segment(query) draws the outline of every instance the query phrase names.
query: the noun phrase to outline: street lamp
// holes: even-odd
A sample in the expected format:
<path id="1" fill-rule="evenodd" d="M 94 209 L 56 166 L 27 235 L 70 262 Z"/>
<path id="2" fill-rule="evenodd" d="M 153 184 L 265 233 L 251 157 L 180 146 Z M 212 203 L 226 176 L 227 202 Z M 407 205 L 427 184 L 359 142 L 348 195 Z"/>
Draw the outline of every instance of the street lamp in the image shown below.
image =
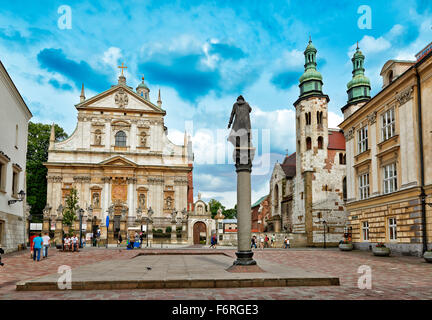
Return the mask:
<path id="1" fill-rule="evenodd" d="M 84 211 L 82 208 L 79 208 L 78 212 L 79 214 L 79 223 L 80 221 L 79 225 L 80 231 L 79 236 L 80 234 L 79 239 L 79 248 L 82 248 L 82 219 Z"/>
<path id="2" fill-rule="evenodd" d="M 322 221 L 324 228 L 324 248 L 326 248 L 326 235 L 327 223 L 324 219 L 323 222 Z"/>
<path id="3" fill-rule="evenodd" d="M 18 194 L 19 198 L 20 199 L 8 200 L 8 205 L 14 204 L 14 203 L 23 201 L 25 197 L 25 193 L 22 189 Z"/>

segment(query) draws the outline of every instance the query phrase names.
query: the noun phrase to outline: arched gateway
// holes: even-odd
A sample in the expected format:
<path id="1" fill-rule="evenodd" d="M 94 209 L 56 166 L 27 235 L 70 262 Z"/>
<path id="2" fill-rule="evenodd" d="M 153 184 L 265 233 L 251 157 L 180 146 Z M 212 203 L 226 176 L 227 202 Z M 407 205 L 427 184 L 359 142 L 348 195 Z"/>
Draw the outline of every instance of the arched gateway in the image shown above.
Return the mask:
<path id="1" fill-rule="evenodd" d="M 198 221 L 200 222 L 196 222 L 193 227 L 193 243 L 196 244 L 201 244 L 201 241 L 204 241 L 203 244 L 206 244 L 207 238 L 206 225 L 204 222 Z"/>

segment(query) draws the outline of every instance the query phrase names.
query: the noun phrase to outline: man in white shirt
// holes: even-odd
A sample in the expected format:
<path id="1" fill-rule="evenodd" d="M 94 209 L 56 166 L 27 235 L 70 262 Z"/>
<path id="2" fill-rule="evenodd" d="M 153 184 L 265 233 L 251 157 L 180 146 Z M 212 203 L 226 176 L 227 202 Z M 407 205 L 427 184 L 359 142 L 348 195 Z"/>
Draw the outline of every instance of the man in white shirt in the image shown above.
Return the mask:
<path id="1" fill-rule="evenodd" d="M 49 233 L 45 233 L 43 237 L 42 236 L 43 242 L 43 259 L 48 257 L 48 249 L 50 245 L 50 238 L 48 234 Z"/>
<path id="2" fill-rule="evenodd" d="M 76 235 L 75 235 L 72 237 L 73 251 L 77 250 L 75 251 L 78 251 L 78 239 Z"/>

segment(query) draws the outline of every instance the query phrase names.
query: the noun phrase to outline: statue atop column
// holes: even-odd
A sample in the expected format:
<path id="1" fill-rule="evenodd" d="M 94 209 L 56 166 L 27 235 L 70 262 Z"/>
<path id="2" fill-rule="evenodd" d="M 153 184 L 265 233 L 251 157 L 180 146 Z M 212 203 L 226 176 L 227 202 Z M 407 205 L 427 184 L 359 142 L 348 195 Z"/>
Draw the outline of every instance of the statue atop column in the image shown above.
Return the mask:
<path id="1" fill-rule="evenodd" d="M 253 159 L 254 155 L 254 149 L 251 142 L 251 130 L 250 113 L 252 109 L 248 103 L 244 99 L 241 94 L 237 99 L 236 103 L 233 106 L 228 126 L 228 130 L 232 125 L 231 131 L 228 137 L 228 141 L 232 143 L 235 149 L 234 151 L 233 158 L 237 166 L 238 164 L 246 165 L 250 164 Z"/>

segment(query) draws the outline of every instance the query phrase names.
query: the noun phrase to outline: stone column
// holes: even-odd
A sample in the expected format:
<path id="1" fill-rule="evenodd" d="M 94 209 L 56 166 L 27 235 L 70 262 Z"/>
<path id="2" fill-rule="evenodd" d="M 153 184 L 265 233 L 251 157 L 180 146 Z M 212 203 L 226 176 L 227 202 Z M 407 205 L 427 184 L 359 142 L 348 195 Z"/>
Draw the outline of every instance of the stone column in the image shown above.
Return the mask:
<path id="1" fill-rule="evenodd" d="M 103 197 L 102 213 L 101 216 L 102 224 L 105 225 L 106 218 L 107 214 L 107 211 L 110 205 L 110 185 L 111 177 L 103 177 L 102 180 L 104 182 Z"/>
<path id="2" fill-rule="evenodd" d="M 253 253 L 250 247 L 251 235 L 251 165 L 246 165 L 236 164 L 237 172 L 237 208 L 238 230 L 238 250 L 236 253 L 237 259 L 234 263 L 234 265 L 255 265 L 256 261 L 252 259 Z"/>
<path id="3" fill-rule="evenodd" d="M 238 230 L 237 234 L 238 242 L 238 250 L 236 253 L 237 259 L 233 262 L 233 267 L 238 266 L 249 266 L 256 265 L 256 261 L 252 259 L 253 255 L 250 244 L 251 240 L 251 180 L 252 162 L 255 153 L 255 149 L 251 143 L 251 131 L 249 113 L 252 111 L 249 105 L 242 96 L 239 96 L 233 108 L 228 126 L 229 129 L 234 121 L 232 128 L 227 140 L 232 143 L 234 147 L 233 158 L 236 167 L 237 177 L 237 214 Z"/>

